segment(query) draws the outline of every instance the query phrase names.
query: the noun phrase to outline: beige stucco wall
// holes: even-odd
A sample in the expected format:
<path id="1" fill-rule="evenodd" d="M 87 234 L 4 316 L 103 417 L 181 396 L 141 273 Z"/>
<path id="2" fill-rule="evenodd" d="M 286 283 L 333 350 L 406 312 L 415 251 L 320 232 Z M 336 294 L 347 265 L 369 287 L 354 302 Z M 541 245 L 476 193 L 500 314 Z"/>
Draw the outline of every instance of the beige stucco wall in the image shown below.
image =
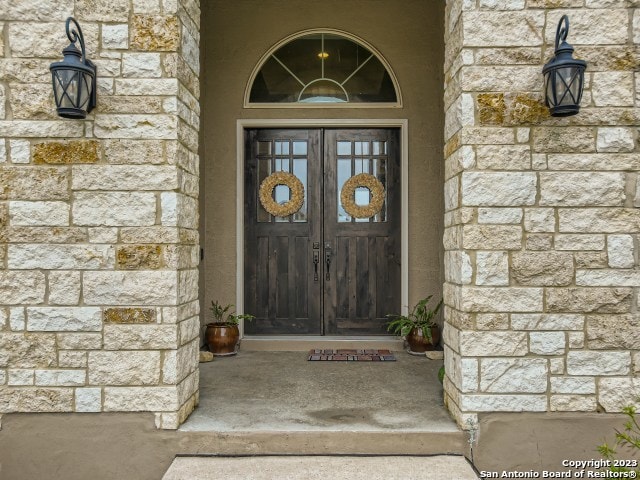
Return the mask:
<path id="1" fill-rule="evenodd" d="M 206 306 L 213 298 L 232 303 L 236 300 L 236 158 L 236 119 L 288 118 L 375 119 L 409 119 L 409 304 L 427 294 L 441 295 L 443 279 L 441 262 L 443 221 L 442 168 L 442 128 L 443 6 L 441 2 L 403 1 L 400 8 L 397 1 L 344 0 L 318 1 L 241 0 L 235 1 L 214 0 L 202 4 L 202 46 L 203 55 L 201 152 L 202 190 L 201 233 L 205 257 L 201 267 L 201 300 Z M 285 37 L 300 30 L 328 28 L 346 31 L 365 40 L 381 52 L 397 76 L 404 104 L 402 108 L 307 108 L 301 109 L 243 108 L 243 95 L 253 68 L 267 50 Z"/>

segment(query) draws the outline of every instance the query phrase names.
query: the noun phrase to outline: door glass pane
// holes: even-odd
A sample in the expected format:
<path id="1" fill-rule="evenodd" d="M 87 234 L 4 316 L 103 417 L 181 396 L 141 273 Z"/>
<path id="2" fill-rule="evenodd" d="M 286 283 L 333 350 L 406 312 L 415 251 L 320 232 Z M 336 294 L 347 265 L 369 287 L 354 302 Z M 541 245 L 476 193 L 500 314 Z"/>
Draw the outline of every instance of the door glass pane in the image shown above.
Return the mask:
<path id="1" fill-rule="evenodd" d="M 386 142 L 380 141 L 376 141 L 372 142 L 372 151 L 373 155 L 382 155 L 386 154 Z"/>
<path id="2" fill-rule="evenodd" d="M 263 180 L 269 176 L 271 172 L 271 157 L 266 159 L 259 159 L 257 163 L 258 165 L 258 176 L 257 189 L 258 189 Z M 269 222 L 272 216 L 265 210 L 260 201 L 258 197 L 258 192 L 256 189 L 257 213 L 257 222 Z M 270 144 L 270 142 L 259 142 L 262 143 L 266 143 Z"/>
<path id="3" fill-rule="evenodd" d="M 272 143 L 269 141 L 258 141 L 257 144 L 257 154 L 260 155 L 271 155 L 271 149 Z"/>
<path id="4" fill-rule="evenodd" d="M 369 204 L 371 197 L 369 189 L 365 187 L 359 187 L 355 189 L 355 204 L 358 206 L 365 206 Z"/>
<path id="5" fill-rule="evenodd" d="M 354 175 L 356 175 L 362 173 L 370 173 L 371 169 L 370 168 L 370 159 L 357 158 L 354 160 L 355 166 L 354 171 Z"/>
<path id="6" fill-rule="evenodd" d="M 273 195 L 274 200 L 279 204 L 283 204 L 290 200 L 291 194 L 289 187 L 282 185 L 278 185 L 274 188 Z M 289 172 L 289 158 L 276 158 L 275 161 L 276 166 L 275 171 Z M 285 217 L 273 216 L 276 223 L 290 223 L 290 217 Z M 276 142 L 276 155 L 278 150 L 278 143 L 280 144 L 281 151 L 286 149 L 287 153 L 289 150 L 289 144 L 288 142 Z"/>
<path id="7" fill-rule="evenodd" d="M 293 155 L 307 155 L 307 142 L 305 141 L 294 141 L 293 144 Z"/>
<path id="8" fill-rule="evenodd" d="M 342 188 L 345 182 L 351 177 L 352 165 L 351 159 L 338 159 L 337 178 L 338 191 L 337 195 L 338 215 L 338 222 L 351 222 L 351 216 L 347 214 L 343 207 L 340 197 Z"/>
<path id="9" fill-rule="evenodd" d="M 299 211 L 293 215 L 293 221 L 298 223 L 307 221 L 307 197 L 308 193 L 307 176 L 307 158 L 299 159 L 297 158 L 293 160 L 293 173 L 302 183 L 304 187 L 304 199 L 303 204 Z M 306 141 L 305 143 L 305 152 L 306 150 Z M 294 146 L 294 153 L 295 149 L 295 141 Z"/>
<path id="10" fill-rule="evenodd" d="M 351 142 L 345 141 L 340 141 L 338 142 L 337 143 L 337 154 L 340 155 L 351 155 Z"/>
<path id="11" fill-rule="evenodd" d="M 275 171 L 281 171 L 288 172 L 289 170 L 289 158 L 276 158 L 275 161 Z"/>
<path id="12" fill-rule="evenodd" d="M 289 141 L 275 141 L 275 154 L 278 155 L 289 155 Z"/>
<path id="13" fill-rule="evenodd" d="M 277 185 L 274 190 L 274 198 L 277 203 L 281 205 L 285 204 L 290 200 L 291 196 L 291 191 L 287 186 L 283 185 Z"/>
<path id="14" fill-rule="evenodd" d="M 355 143 L 354 148 L 355 146 L 355 155 L 369 155 L 369 142 L 353 142 Z"/>
<path id="15" fill-rule="evenodd" d="M 386 188 L 387 184 L 386 179 L 386 160 L 382 159 L 373 159 L 372 162 L 373 174 L 382 184 L 385 188 L 385 200 L 380 211 L 373 217 L 372 222 L 385 222 L 387 219 L 387 193 Z"/>

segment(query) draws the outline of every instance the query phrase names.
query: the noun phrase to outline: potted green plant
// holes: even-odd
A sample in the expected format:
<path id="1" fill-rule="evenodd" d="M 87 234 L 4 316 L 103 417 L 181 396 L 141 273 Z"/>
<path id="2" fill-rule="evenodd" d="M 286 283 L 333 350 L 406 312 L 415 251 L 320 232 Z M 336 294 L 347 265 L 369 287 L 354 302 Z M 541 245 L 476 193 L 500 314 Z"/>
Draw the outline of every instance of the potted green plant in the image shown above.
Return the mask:
<path id="1" fill-rule="evenodd" d="M 605 459 L 609 461 L 609 472 L 625 473 L 628 475 L 619 475 L 614 478 L 637 478 L 640 473 L 640 469 L 637 469 L 638 465 L 638 461 L 634 459 L 640 452 L 640 420 L 636 406 L 632 404 L 622 408 L 622 412 L 629 418 L 624 426 L 624 431 L 615 430 L 615 445 L 609 445 L 606 442 L 596 448 Z M 623 447 L 626 451 L 621 453 L 624 459 L 618 458 L 617 447 Z M 640 397 L 637 397 L 636 402 L 640 403 Z"/>
<path id="2" fill-rule="evenodd" d="M 433 296 L 430 295 L 419 301 L 408 315 L 390 314 L 386 316 L 391 319 L 387 325 L 387 330 L 397 335 L 405 337 L 409 347 L 409 353 L 416 354 L 421 354 L 428 350 L 434 350 L 437 346 L 440 340 L 440 330 L 434 319 L 443 305 L 442 300 L 432 309 L 427 306 Z"/>
<path id="3" fill-rule="evenodd" d="M 205 340 L 211 352 L 217 356 L 226 356 L 236 354 L 240 336 L 238 326 L 240 320 L 252 320 L 254 316 L 247 314 L 238 315 L 232 310 L 233 306 L 231 303 L 224 306 L 217 301 L 212 301 L 209 309 L 212 321 L 207 323 L 205 333 Z"/>

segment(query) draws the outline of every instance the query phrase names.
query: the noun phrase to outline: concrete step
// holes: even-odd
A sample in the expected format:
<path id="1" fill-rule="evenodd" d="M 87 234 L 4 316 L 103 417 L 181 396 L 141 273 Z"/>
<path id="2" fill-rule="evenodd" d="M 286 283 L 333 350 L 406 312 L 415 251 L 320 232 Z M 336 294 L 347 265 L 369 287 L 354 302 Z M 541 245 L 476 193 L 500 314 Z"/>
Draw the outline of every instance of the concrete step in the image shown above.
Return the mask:
<path id="1" fill-rule="evenodd" d="M 247 336 L 242 339 L 240 348 L 245 351 L 307 351 L 314 348 L 327 349 L 385 349 L 402 352 L 403 348 L 403 340 L 396 336 L 377 336 L 361 337 L 329 336 Z"/>
<path id="2" fill-rule="evenodd" d="M 299 480 L 310 480 L 332 478 L 347 478 L 351 480 L 403 479 L 446 480 L 475 480 L 479 478 L 472 467 L 464 457 L 457 456 L 320 456 L 269 456 L 259 457 L 176 457 L 162 480 L 212 479 L 241 480 L 269 480 L 276 479 Z"/>
<path id="3" fill-rule="evenodd" d="M 211 432 L 182 432 L 184 441 L 189 444 L 189 449 L 185 453 L 234 455 L 329 455 L 352 454 L 375 455 L 441 455 L 446 454 L 463 455 L 467 453 L 467 444 L 464 432 L 376 431 L 344 431 L 297 431 Z"/>
<path id="4" fill-rule="evenodd" d="M 462 454 L 466 453 L 466 434 L 458 428 L 442 404 L 442 385 L 438 381 L 437 374 L 442 362 L 414 356 L 396 350 L 396 362 L 309 362 L 305 351 L 274 352 L 245 350 L 244 346 L 236 357 L 224 357 L 200 366 L 200 404 L 179 430 L 184 446 L 180 453 L 197 453 L 239 455 L 287 454 L 296 455 L 357 454 L 392 455 Z"/>

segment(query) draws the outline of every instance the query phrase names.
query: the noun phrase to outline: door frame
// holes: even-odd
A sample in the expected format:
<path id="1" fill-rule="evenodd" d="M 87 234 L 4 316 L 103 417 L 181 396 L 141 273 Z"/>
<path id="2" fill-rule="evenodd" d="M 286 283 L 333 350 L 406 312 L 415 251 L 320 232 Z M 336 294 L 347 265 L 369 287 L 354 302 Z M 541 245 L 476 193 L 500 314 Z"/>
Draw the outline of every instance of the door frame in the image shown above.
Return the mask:
<path id="1" fill-rule="evenodd" d="M 245 166 L 245 130 L 253 128 L 371 128 L 398 128 L 400 132 L 400 169 L 401 205 L 401 313 L 408 314 L 408 157 L 408 119 L 238 119 L 236 123 L 236 153 L 237 157 L 236 188 L 236 304 L 238 313 L 244 313 L 244 241 L 245 237 L 244 224 Z M 244 325 L 241 321 L 240 328 L 241 337 L 244 338 Z"/>

